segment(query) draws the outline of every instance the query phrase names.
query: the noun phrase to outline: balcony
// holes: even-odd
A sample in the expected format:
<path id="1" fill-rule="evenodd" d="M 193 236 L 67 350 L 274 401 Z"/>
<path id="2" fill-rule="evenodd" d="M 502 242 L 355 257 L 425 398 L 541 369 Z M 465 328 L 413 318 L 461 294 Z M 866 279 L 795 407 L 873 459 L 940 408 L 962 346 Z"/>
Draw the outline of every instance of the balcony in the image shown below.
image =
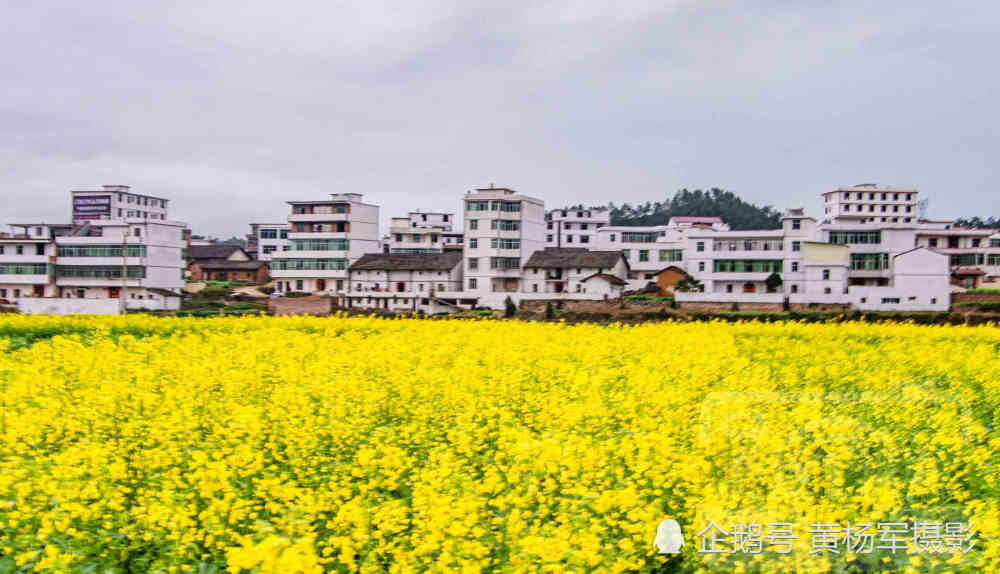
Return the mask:
<path id="1" fill-rule="evenodd" d="M 288 216 L 288 223 L 305 222 L 332 222 L 349 221 L 351 213 L 321 213 L 317 214 L 292 214 Z"/>

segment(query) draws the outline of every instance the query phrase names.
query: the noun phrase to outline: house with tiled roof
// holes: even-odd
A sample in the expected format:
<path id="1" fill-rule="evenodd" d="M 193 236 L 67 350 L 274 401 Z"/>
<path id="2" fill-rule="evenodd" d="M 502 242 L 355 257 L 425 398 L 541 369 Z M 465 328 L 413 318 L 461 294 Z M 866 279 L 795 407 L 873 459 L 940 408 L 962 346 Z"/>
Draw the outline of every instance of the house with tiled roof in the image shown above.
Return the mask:
<path id="1" fill-rule="evenodd" d="M 449 250 L 438 253 L 366 253 L 348 267 L 349 285 L 343 301 L 344 305 L 351 308 L 367 308 L 398 312 L 416 312 L 435 313 L 452 311 L 458 308 L 437 298 L 437 293 L 459 291 L 462 287 L 462 252 Z"/>
<path id="2" fill-rule="evenodd" d="M 598 251 L 581 248 L 561 248 L 547 247 L 542 250 L 533 252 L 523 267 L 523 283 L 525 293 L 565 294 L 584 294 L 614 297 L 620 294 L 626 283 L 629 266 L 621 251 Z"/>

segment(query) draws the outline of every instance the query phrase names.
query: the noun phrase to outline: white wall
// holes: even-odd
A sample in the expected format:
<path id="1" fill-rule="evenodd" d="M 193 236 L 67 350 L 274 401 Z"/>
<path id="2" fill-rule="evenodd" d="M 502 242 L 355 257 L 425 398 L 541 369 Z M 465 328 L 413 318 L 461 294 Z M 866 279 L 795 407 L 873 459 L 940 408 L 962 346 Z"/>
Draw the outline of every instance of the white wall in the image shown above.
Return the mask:
<path id="1" fill-rule="evenodd" d="M 78 299 L 48 298 L 23 298 L 18 300 L 17 304 L 19 312 L 26 314 L 68 315 L 79 314 L 107 315 L 120 313 L 120 304 L 118 299 Z"/>

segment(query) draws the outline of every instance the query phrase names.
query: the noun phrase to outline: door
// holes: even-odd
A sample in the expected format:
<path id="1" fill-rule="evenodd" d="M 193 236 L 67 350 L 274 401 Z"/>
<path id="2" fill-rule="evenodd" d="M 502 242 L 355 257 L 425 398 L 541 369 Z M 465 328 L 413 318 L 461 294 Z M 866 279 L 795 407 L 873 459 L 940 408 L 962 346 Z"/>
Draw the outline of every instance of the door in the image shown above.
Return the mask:
<path id="1" fill-rule="evenodd" d="M 396 288 L 397 292 L 405 292 L 406 288 L 406 286 L 405 282 L 397 282 L 397 284 Z"/>
<path id="2" fill-rule="evenodd" d="M 326 290 L 326 283 L 325 279 L 317 279 L 317 291 L 322 291 Z"/>
<path id="3" fill-rule="evenodd" d="M 116 299 L 120 298 L 120 288 L 118 287 L 109 287 L 108 290 L 108 294 L 109 298 Z"/>

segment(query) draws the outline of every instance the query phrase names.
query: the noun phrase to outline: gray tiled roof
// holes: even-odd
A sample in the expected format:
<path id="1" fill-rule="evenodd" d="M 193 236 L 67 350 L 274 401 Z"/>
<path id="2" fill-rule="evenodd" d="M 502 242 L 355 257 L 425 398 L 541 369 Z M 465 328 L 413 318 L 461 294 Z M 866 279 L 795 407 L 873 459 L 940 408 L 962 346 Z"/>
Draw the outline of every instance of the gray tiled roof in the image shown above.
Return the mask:
<path id="1" fill-rule="evenodd" d="M 621 251 L 594 251 L 583 248 L 546 248 L 541 251 L 535 251 L 524 266 L 526 268 L 579 268 L 612 269 L 623 256 Z"/>
<path id="2" fill-rule="evenodd" d="M 461 251 L 447 251 L 443 253 L 380 254 L 365 254 L 348 268 L 352 271 L 361 270 L 431 270 L 450 271 L 461 262 L 462 256 Z"/>

